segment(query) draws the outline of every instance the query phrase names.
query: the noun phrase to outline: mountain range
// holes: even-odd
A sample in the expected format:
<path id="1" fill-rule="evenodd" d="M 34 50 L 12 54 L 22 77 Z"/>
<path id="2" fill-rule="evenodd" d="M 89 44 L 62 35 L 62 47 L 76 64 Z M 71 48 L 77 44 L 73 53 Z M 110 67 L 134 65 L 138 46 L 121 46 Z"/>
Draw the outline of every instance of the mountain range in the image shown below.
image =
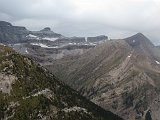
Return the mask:
<path id="1" fill-rule="evenodd" d="M 65 57 L 59 60 L 55 60 L 53 65 L 46 66 L 49 70 L 55 74 L 59 79 L 63 81 L 74 89 L 80 92 L 81 94 L 102 107 L 107 110 L 110 110 L 115 113 L 127 120 L 158 120 L 160 117 L 158 113 L 160 112 L 160 108 L 158 107 L 160 104 L 159 100 L 160 90 L 160 84 L 159 80 L 160 76 L 160 50 L 150 42 L 150 40 L 140 33 L 139 33 L 128 38 L 116 40 L 110 40 L 102 44 L 98 45 L 94 48 L 90 49 L 83 54 L 75 57 Z"/>
<path id="2" fill-rule="evenodd" d="M 7 46 L 0 45 L 0 120 L 122 120 L 121 118 L 114 114 L 108 111 L 103 110 L 103 109 L 81 96 L 75 91 L 58 80 L 56 77 L 41 66 L 35 63 L 30 59 L 17 53 L 10 48 L 6 47 Z"/>
<path id="3" fill-rule="evenodd" d="M 0 42 L 11 47 L 18 52 L 22 54 L 29 55 L 37 61 L 42 64 L 48 64 L 52 63 L 53 60 L 62 58 L 63 56 L 74 55 L 79 55 L 83 53 L 88 49 L 94 47 L 98 44 L 102 43 L 107 40 L 108 40 L 108 37 L 104 35 L 97 36 L 95 37 L 86 37 L 88 38 L 82 37 L 66 37 L 60 34 L 58 34 L 54 32 L 48 27 L 45 28 L 39 31 L 30 31 L 28 30 L 24 27 L 18 26 L 14 26 L 10 23 L 4 21 L 0 21 Z"/>
<path id="4" fill-rule="evenodd" d="M 127 38 L 121 39 L 111 39 L 109 40 L 107 36 L 103 35 L 98 36 L 94 37 L 66 37 L 60 34 L 54 33 L 48 26 L 42 30 L 38 31 L 29 31 L 24 27 L 14 26 L 8 22 L 0 21 L 0 39 L 1 43 L 12 48 L 17 52 L 26 56 L 30 59 L 34 60 L 34 62 L 38 63 L 55 75 L 53 76 L 66 84 L 86 98 L 101 107 L 107 111 L 110 111 L 126 120 L 159 120 L 160 116 L 159 114 L 160 112 L 160 84 L 159 80 L 160 76 L 160 51 L 159 47 L 154 45 L 148 38 L 141 33 L 137 33 L 137 34 Z M 50 87 L 46 89 L 51 89 Z"/>

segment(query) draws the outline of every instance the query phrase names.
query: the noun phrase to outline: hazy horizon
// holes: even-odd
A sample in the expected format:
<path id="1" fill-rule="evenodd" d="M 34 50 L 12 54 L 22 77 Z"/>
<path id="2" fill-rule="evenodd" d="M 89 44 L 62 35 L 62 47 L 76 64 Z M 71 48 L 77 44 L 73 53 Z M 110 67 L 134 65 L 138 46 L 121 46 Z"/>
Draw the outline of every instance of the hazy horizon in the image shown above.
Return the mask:
<path id="1" fill-rule="evenodd" d="M 159 25 L 160 17 L 160 0 L 122 0 L 124 1 L 114 0 L 111 1 L 107 0 L 75 0 L 26 0 L 28 1 L 22 0 L 0 0 L 0 20 L 11 22 L 14 25 L 20 26 L 24 26 L 30 30 L 39 30 L 45 27 L 51 27 L 54 32 L 60 33 L 66 36 L 85 36 L 83 37 L 89 36 L 106 35 L 113 39 L 124 38 L 140 32 L 147 36 L 153 43 L 157 45 L 160 44 L 159 35 L 160 23 Z"/>

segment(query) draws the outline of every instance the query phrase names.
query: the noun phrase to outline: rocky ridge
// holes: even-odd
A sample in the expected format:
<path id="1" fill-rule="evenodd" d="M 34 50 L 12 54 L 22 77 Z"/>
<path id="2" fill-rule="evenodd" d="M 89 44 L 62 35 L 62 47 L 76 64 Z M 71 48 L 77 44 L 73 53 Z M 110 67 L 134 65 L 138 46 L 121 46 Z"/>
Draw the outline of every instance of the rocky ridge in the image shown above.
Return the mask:
<path id="1" fill-rule="evenodd" d="M 30 31 L 28 30 L 24 27 L 18 26 L 14 26 L 10 23 L 4 21 L 0 21 L 0 42 L 12 48 L 21 54 L 24 54 L 30 56 L 35 59 L 38 60 L 39 63 L 44 64 L 51 64 L 53 60 L 63 58 L 61 57 L 68 56 L 73 56 L 82 54 L 90 48 L 92 48 L 101 43 L 109 39 L 108 38 L 107 36 L 100 36 L 94 37 L 94 40 L 90 40 L 90 38 L 80 37 L 66 37 L 60 34 L 58 34 L 52 31 L 51 28 L 47 27 L 39 31 Z M 43 51 L 42 53 L 38 51 Z"/>
<path id="2" fill-rule="evenodd" d="M 56 76 L 76 90 L 81 92 L 81 94 L 102 107 L 107 110 L 110 110 L 115 113 L 127 120 L 147 120 L 151 117 L 152 118 L 159 119 L 160 116 L 155 111 L 154 107 L 151 107 L 154 102 L 154 100 L 160 93 L 159 85 L 160 71 L 160 52 L 150 41 L 150 40 L 140 33 L 125 39 L 117 40 L 111 40 L 99 45 L 89 50 L 83 54 L 77 57 L 73 58 L 68 57 L 58 60 L 52 65 L 46 66 L 50 71 L 56 74 Z M 52 71 L 53 67 L 56 71 Z M 156 105 L 160 104 L 157 101 Z"/>
<path id="3" fill-rule="evenodd" d="M 121 118 L 108 111 L 106 111 L 99 107 L 94 104 L 78 94 L 78 93 L 61 82 L 57 80 L 57 78 L 39 65 L 34 63 L 32 60 L 24 56 L 18 54 L 10 48 L 0 45 L 0 119 L 3 120 L 34 120 L 71 120 L 69 119 L 80 120 L 122 120 Z"/>

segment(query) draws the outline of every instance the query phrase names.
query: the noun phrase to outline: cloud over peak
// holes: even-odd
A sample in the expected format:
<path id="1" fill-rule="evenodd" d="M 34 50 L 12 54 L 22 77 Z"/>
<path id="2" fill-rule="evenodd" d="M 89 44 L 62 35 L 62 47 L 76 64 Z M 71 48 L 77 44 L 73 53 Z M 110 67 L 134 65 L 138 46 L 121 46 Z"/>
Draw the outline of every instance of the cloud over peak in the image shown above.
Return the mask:
<path id="1" fill-rule="evenodd" d="M 45 26 L 49 26 L 53 27 L 55 31 L 62 33 L 69 36 L 75 35 L 82 36 L 91 36 L 99 34 L 106 34 L 114 38 L 123 37 L 128 36 L 137 32 L 141 32 L 145 34 L 150 38 L 151 38 L 154 43 L 160 44 L 159 37 L 160 23 L 159 25 L 160 17 L 160 0 L 101 0 L 0 0 L 0 20 L 5 20 L 11 22 L 16 25 L 22 25 L 27 27 L 30 29 L 39 29 Z"/>

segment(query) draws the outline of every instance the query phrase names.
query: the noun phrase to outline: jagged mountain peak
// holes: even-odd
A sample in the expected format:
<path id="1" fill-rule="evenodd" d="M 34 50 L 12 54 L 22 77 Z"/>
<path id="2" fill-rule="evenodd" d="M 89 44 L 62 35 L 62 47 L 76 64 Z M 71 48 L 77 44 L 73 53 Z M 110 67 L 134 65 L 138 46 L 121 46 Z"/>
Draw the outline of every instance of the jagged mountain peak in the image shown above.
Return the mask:
<path id="1" fill-rule="evenodd" d="M 139 32 L 140 33 L 138 33 L 132 36 L 138 36 L 141 37 L 139 36 L 144 37 L 146 36 L 144 34 Z"/>
<path id="2" fill-rule="evenodd" d="M 2 21 L 0 21 L 0 42 L 6 44 L 24 43 L 29 42 L 37 42 L 34 40 L 41 40 L 39 39 L 43 40 L 43 38 L 49 38 L 50 41 L 50 38 L 60 38 L 63 36 L 60 34 L 56 33 L 51 30 L 51 28 L 47 27 L 46 27 L 43 29 L 39 31 L 31 31 L 26 29 L 25 27 L 21 26 L 15 26 L 8 22 Z"/>
<path id="3" fill-rule="evenodd" d="M 148 39 L 145 35 L 141 33 L 137 33 L 137 34 L 131 36 L 125 39 L 134 39 L 143 40 Z"/>
<path id="4" fill-rule="evenodd" d="M 150 46 L 154 46 L 150 40 L 144 35 L 142 33 L 138 33 L 130 37 L 124 39 L 127 43 L 133 47 L 136 47 L 144 45 Z"/>
<path id="5" fill-rule="evenodd" d="M 12 24 L 8 22 L 4 21 L 0 21 L 0 26 L 12 26 Z"/>
<path id="6" fill-rule="evenodd" d="M 87 37 L 87 41 L 89 42 L 93 42 L 91 41 L 95 42 L 99 41 L 108 40 L 108 36 L 104 35 L 98 35 L 100 36 L 91 37 Z"/>
<path id="7" fill-rule="evenodd" d="M 39 31 L 51 31 L 51 28 L 50 27 L 46 27 L 43 29 Z"/>

